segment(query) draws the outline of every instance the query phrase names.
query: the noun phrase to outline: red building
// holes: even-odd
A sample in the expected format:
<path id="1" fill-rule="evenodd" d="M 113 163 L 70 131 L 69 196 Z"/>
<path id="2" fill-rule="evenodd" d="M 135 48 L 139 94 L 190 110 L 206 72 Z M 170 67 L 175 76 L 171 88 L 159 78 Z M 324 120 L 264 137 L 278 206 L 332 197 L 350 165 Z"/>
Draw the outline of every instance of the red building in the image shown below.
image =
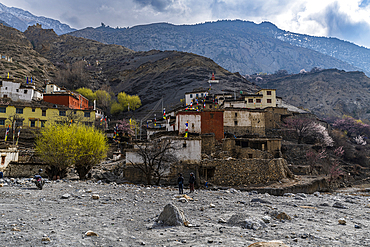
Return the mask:
<path id="1" fill-rule="evenodd" d="M 63 105 L 68 107 L 71 109 L 76 109 L 87 110 L 92 108 L 90 106 L 89 108 L 89 103 L 88 99 L 83 96 L 79 94 L 73 93 L 67 93 L 63 93 L 44 94 L 43 96 L 43 100 L 54 104 Z"/>

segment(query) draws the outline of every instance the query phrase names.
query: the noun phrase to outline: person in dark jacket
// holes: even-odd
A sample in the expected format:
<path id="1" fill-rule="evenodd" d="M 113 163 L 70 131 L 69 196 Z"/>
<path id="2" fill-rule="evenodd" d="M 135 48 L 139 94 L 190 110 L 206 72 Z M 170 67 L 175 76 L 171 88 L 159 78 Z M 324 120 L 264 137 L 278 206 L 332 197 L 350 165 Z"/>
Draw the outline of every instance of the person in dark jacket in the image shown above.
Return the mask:
<path id="1" fill-rule="evenodd" d="M 194 173 L 190 173 L 189 183 L 190 193 L 194 192 L 194 188 L 195 178 Z"/>
<path id="2" fill-rule="evenodd" d="M 183 189 L 184 179 L 181 173 L 177 174 L 179 175 L 177 181 L 179 188 L 179 194 L 183 194 Z"/>

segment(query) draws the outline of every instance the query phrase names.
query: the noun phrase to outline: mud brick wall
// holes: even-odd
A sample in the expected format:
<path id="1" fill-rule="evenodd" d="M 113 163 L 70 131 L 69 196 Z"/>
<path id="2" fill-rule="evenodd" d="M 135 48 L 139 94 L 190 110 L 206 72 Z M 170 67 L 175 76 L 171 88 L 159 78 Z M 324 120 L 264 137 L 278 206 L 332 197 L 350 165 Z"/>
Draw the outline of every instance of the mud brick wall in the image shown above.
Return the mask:
<path id="1" fill-rule="evenodd" d="M 4 172 L 4 176 L 7 177 L 32 177 L 36 174 L 39 174 L 39 169 L 43 169 L 45 171 L 48 166 L 47 164 L 39 163 L 19 163 L 11 162 L 6 168 Z M 40 174 L 44 177 L 47 177 L 47 175 L 43 173 L 44 174 Z"/>
<path id="2" fill-rule="evenodd" d="M 210 154 L 214 152 L 215 151 L 215 147 L 216 143 L 215 136 L 214 134 L 203 134 L 201 135 L 202 141 L 202 148 L 201 152 L 203 153 Z"/>
<path id="3" fill-rule="evenodd" d="M 263 184 L 274 181 L 278 181 L 284 178 L 292 177 L 292 174 L 287 166 L 286 160 L 281 158 L 276 159 L 258 159 L 236 160 L 232 159 L 228 160 L 221 160 L 203 161 L 202 167 L 215 167 L 215 172 L 213 177 L 208 179 L 209 182 L 219 185 L 234 186 L 252 185 Z"/>

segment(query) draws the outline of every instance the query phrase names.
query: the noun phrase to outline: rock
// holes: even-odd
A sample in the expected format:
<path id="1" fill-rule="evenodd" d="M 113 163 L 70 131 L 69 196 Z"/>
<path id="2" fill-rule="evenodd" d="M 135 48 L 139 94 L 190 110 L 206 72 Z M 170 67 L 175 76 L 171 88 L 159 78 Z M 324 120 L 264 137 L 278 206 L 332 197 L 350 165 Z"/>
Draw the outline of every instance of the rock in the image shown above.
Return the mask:
<path id="1" fill-rule="evenodd" d="M 314 192 L 313 195 L 317 197 L 320 196 L 320 192 Z"/>
<path id="2" fill-rule="evenodd" d="M 12 231 L 22 231 L 18 228 L 15 227 L 10 230 Z"/>
<path id="3" fill-rule="evenodd" d="M 284 193 L 283 197 L 284 196 L 289 197 L 293 197 L 296 195 L 292 193 Z"/>
<path id="4" fill-rule="evenodd" d="M 262 229 L 267 227 L 267 226 L 262 220 L 246 219 L 245 222 L 245 228 L 249 229 L 258 230 Z"/>
<path id="5" fill-rule="evenodd" d="M 341 225 L 346 225 L 346 220 L 342 218 L 338 220 L 338 223 Z"/>
<path id="6" fill-rule="evenodd" d="M 268 242 L 260 242 L 254 243 L 248 246 L 249 247 L 289 247 L 282 242 L 280 241 L 270 241 Z"/>
<path id="7" fill-rule="evenodd" d="M 98 196 L 100 195 L 94 194 L 92 195 L 92 199 L 97 200 L 101 197 Z"/>
<path id="8" fill-rule="evenodd" d="M 271 221 L 271 217 L 266 215 L 267 216 L 262 217 L 262 221 L 266 223 L 270 223 Z"/>
<path id="9" fill-rule="evenodd" d="M 48 237 L 43 237 L 41 241 L 44 242 L 49 242 L 52 240 Z"/>
<path id="10" fill-rule="evenodd" d="M 323 203 L 318 206 L 331 206 L 327 203 Z"/>
<path id="11" fill-rule="evenodd" d="M 98 237 L 98 234 L 90 230 L 86 232 L 85 235 L 88 236 L 94 236 Z"/>
<path id="12" fill-rule="evenodd" d="M 228 224 L 232 226 L 239 226 L 244 227 L 246 223 L 245 220 L 245 219 L 249 218 L 249 215 L 243 214 L 235 214 L 230 217 L 231 218 L 227 221 L 227 225 Z"/>
<path id="13" fill-rule="evenodd" d="M 158 218 L 158 221 L 161 221 L 164 225 L 173 226 L 179 226 L 184 225 L 184 223 L 186 220 L 184 215 L 175 205 L 171 204 L 167 204 L 164 208 L 164 209 L 161 213 Z"/>
<path id="14" fill-rule="evenodd" d="M 291 220 L 291 217 L 284 212 L 280 212 L 280 213 L 276 211 L 274 211 L 269 214 L 273 217 L 274 217 L 279 220 Z"/>
<path id="15" fill-rule="evenodd" d="M 362 227 L 360 226 L 355 224 L 354 227 L 358 229 Z"/>
<path id="16" fill-rule="evenodd" d="M 70 194 L 66 193 L 68 194 L 63 194 L 61 197 L 61 199 L 66 199 L 70 198 Z"/>
<path id="17" fill-rule="evenodd" d="M 1 182 L 0 187 L 3 187 L 5 185 L 2 183 Z"/>
<path id="18" fill-rule="evenodd" d="M 210 208 L 214 208 L 217 207 L 213 204 L 210 204 L 209 206 Z"/>
<path id="19" fill-rule="evenodd" d="M 347 209 L 347 207 L 343 205 L 343 204 L 339 202 L 335 202 L 332 207 L 344 209 Z"/>
<path id="20" fill-rule="evenodd" d="M 227 221 L 222 218 L 221 217 L 218 221 L 218 223 L 227 223 L 225 222 Z"/>
<path id="21" fill-rule="evenodd" d="M 263 203 L 270 204 L 272 203 L 268 201 L 263 199 L 257 198 L 255 198 L 250 201 L 252 202 Z"/>

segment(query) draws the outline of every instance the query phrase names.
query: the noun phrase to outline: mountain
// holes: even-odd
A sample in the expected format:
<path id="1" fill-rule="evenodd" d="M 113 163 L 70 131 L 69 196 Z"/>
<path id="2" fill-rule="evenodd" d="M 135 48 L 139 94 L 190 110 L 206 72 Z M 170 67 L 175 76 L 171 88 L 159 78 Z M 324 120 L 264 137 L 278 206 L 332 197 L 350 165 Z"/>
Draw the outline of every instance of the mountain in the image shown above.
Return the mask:
<path id="1" fill-rule="evenodd" d="M 233 72 L 239 72 L 243 74 L 264 73 L 273 73 L 279 70 L 284 69 L 291 73 L 298 73 L 301 69 L 310 70 L 314 67 L 343 69 L 349 71 L 359 70 L 368 71 L 363 67 L 357 67 L 345 61 L 340 60 L 331 56 L 310 49 L 294 45 L 281 38 L 284 31 L 269 23 L 256 24 L 252 22 L 236 20 L 238 21 L 221 21 L 192 25 L 174 25 L 166 23 L 159 23 L 146 25 L 136 26 L 129 28 L 112 28 L 103 25 L 97 28 L 87 28 L 70 33 L 71 35 L 95 40 L 109 44 L 119 44 L 136 51 L 146 51 L 154 49 L 163 50 L 175 50 L 193 53 L 210 58 L 223 67 Z"/>
<path id="2" fill-rule="evenodd" d="M 45 30 L 36 25 L 30 27 L 24 32 L 24 36 L 32 43 L 36 51 L 50 61 L 58 68 L 59 72 L 54 79 L 57 84 L 64 83 L 66 75 L 70 79 L 63 85 L 70 89 L 75 89 L 79 87 L 88 87 L 96 90 L 102 88 L 112 91 L 115 95 L 123 91 L 129 94 L 138 94 L 144 106 L 139 111 L 145 111 L 151 109 L 156 102 L 162 98 L 165 100 L 164 106 L 170 106 L 179 103 L 185 93 L 199 87 L 209 88 L 208 80 L 214 72 L 220 83 L 212 86 L 212 92 L 222 92 L 221 90 L 233 91 L 236 85 L 243 88 L 247 92 L 251 92 L 257 89 L 255 85 L 244 78 L 240 74 L 227 71 L 208 58 L 189 53 L 173 51 L 162 51 L 154 50 L 146 52 L 136 52 L 122 46 L 105 44 L 92 40 L 71 36 L 67 34 L 59 36 L 52 30 Z M 75 81 L 74 78 L 82 78 Z"/>
<path id="3" fill-rule="evenodd" d="M 261 88 L 275 88 L 277 91 L 277 95 L 283 97 L 284 100 L 293 105 L 309 110 L 316 115 L 322 118 L 335 117 L 341 117 L 344 115 L 348 115 L 358 119 L 366 120 L 370 121 L 370 79 L 362 72 L 346 72 L 342 70 L 332 69 L 327 70 L 313 70 L 312 72 L 289 75 L 274 75 L 254 76 L 248 79 L 256 82 Z"/>
<path id="4" fill-rule="evenodd" d="M 40 16 L 36 16 L 27 11 L 17 8 L 12 7 L 8 7 L 0 3 L 0 19 L 2 20 L 11 26 L 23 32 L 30 26 L 37 24 L 35 23 L 41 24 L 43 28 L 52 29 L 59 35 L 71 32 L 77 30 L 70 27 L 66 24 L 62 24 L 60 21 L 45 17 Z"/>
<path id="5" fill-rule="evenodd" d="M 34 50 L 31 42 L 25 37 L 23 33 L 16 29 L 2 25 L 0 25 L 0 52 L 1 56 L 5 56 L 11 58 L 11 61 L 3 59 L 0 59 L 0 66 L 1 76 L 5 77 L 9 72 L 9 76 L 21 79 L 22 80 L 26 77 L 33 77 L 33 80 L 40 89 L 46 80 L 54 77 L 57 70 L 51 62 Z"/>

